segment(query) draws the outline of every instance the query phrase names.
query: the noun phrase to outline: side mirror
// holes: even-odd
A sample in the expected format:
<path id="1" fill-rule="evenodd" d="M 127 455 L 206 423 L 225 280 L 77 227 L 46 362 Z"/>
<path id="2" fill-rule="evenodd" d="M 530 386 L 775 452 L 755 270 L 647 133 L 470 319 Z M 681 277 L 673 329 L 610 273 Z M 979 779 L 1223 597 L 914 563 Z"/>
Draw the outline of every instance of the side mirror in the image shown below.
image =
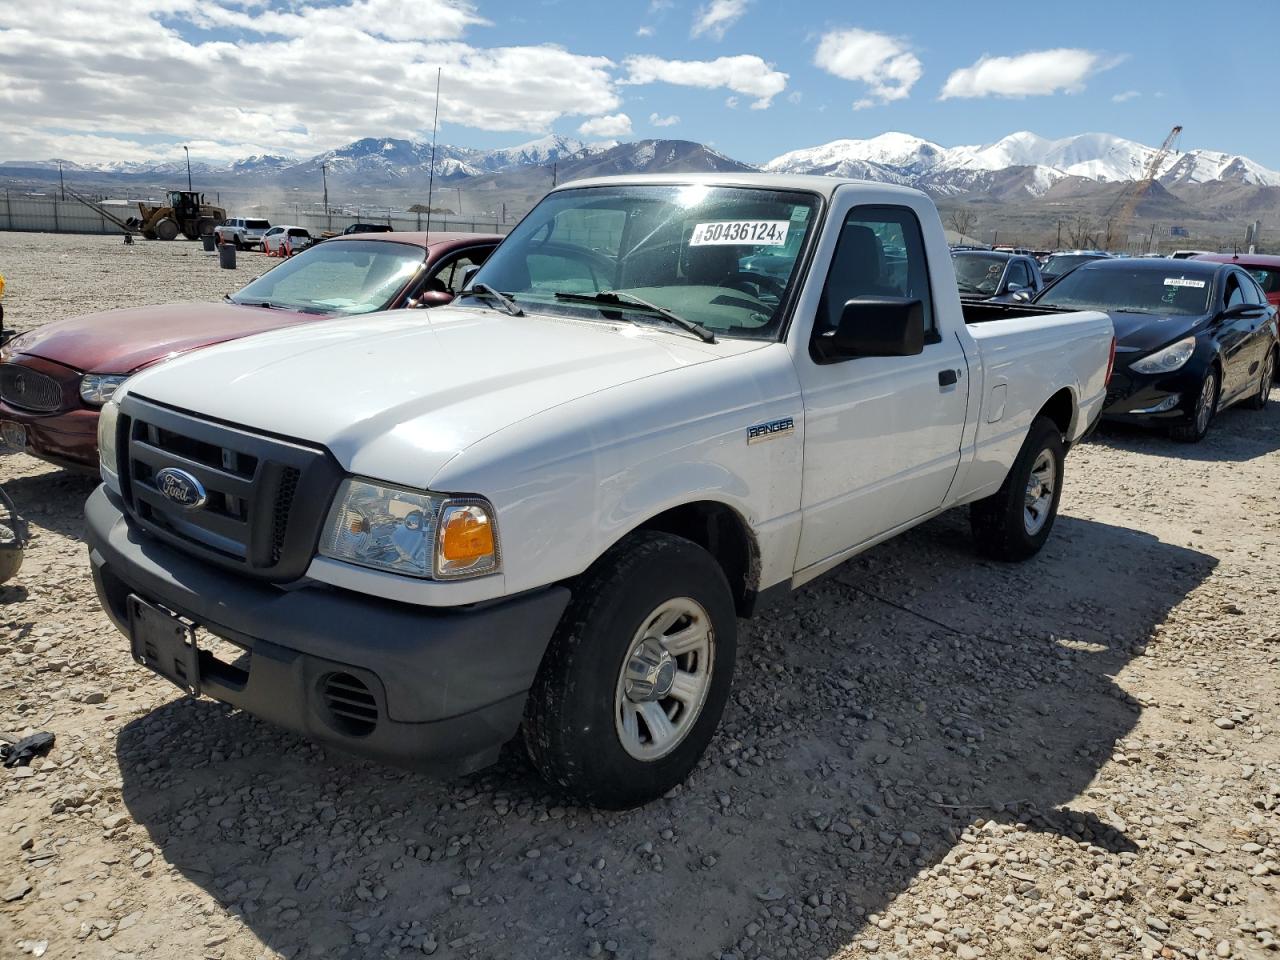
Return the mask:
<path id="1" fill-rule="evenodd" d="M 1031 294 L 1026 289 L 1020 288 L 1013 294 L 1012 298 L 1015 302 L 1024 303 L 1029 303 L 1031 300 Z"/>
<path id="2" fill-rule="evenodd" d="M 1006 293 L 1017 293 L 1025 289 L 1024 285 L 1013 282 L 1010 282 L 1006 288 Z"/>
<path id="3" fill-rule="evenodd" d="M 465 290 L 469 288 L 473 279 L 480 269 L 480 265 L 472 264 L 464 268 L 462 279 L 462 284 L 459 289 Z"/>
<path id="4" fill-rule="evenodd" d="M 407 306 L 425 308 L 429 308 L 447 305 L 453 301 L 454 295 L 447 291 L 428 290 L 424 292 L 415 300 L 410 302 Z"/>
<path id="5" fill-rule="evenodd" d="M 1267 308 L 1259 304 L 1241 303 L 1227 308 L 1219 315 L 1222 320 L 1241 318 L 1250 318 L 1262 316 Z"/>
<path id="6" fill-rule="evenodd" d="M 918 299 L 883 297 L 854 299 L 846 302 L 837 328 L 817 335 L 813 341 L 815 355 L 819 362 L 829 363 L 861 356 L 910 356 L 922 354 L 924 344 L 924 315 L 922 302 Z"/>

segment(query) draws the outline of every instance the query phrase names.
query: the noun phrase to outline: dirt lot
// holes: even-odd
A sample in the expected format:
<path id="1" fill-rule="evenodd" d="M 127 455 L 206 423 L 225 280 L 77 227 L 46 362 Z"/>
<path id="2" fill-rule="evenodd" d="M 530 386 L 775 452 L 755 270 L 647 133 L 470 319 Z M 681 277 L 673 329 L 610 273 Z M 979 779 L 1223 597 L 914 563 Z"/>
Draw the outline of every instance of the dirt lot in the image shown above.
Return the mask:
<path id="1" fill-rule="evenodd" d="M 93 482 L 15 454 L 0 457 L 0 480 L 30 516 L 35 536 L 19 578 L 0 590 L 0 731 L 54 730 L 55 748 L 30 768 L 0 771 L 0 956 L 273 958 L 458 957 L 509 958 L 1275 957 L 1280 933 L 1280 509 L 1280 408 L 1224 413 L 1205 444 L 1190 448 L 1138 433 L 1111 434 L 1072 453 L 1059 525 L 1043 554 L 1023 566 L 994 565 L 973 555 L 963 514 L 947 515 L 846 565 L 743 627 L 739 674 L 721 734 L 689 784 L 643 810 L 613 815 L 560 804 L 513 749 L 497 769 L 447 784 L 341 757 L 208 700 L 191 700 L 134 665 L 95 601 L 81 537 L 81 505 Z M 8 320 L 21 327 L 92 309 L 194 296 L 214 298 L 251 275 L 222 273 L 190 244 L 124 246 L 108 239 L 0 234 L 0 271 L 9 279 Z"/>

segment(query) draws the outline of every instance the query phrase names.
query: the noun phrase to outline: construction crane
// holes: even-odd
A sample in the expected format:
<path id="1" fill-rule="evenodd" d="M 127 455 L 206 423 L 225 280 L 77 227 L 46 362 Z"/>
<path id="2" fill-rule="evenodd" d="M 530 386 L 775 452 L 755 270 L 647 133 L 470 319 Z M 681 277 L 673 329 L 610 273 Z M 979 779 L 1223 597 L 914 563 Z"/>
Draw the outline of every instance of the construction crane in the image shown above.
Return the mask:
<path id="1" fill-rule="evenodd" d="M 1175 125 L 1153 156 L 1146 169 L 1143 178 L 1121 193 L 1108 211 L 1107 245 L 1110 246 L 1111 237 L 1116 236 L 1126 239 L 1133 218 L 1139 204 L 1152 187 L 1163 163 L 1175 146 L 1177 140 L 1183 129 L 1181 125 Z M 1112 216 L 1112 212 L 1119 206 L 1119 212 Z"/>

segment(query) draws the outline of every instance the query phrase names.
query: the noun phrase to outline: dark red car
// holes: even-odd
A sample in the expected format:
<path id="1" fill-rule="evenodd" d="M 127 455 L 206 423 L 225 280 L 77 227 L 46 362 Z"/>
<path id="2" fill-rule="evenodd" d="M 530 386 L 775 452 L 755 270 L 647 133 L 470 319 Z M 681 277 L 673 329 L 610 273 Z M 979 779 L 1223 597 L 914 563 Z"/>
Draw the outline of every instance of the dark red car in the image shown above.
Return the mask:
<path id="1" fill-rule="evenodd" d="M 97 471 L 96 431 L 99 409 L 124 380 L 146 366 L 195 349 L 275 329 L 336 317 L 408 307 L 429 307 L 448 303 L 461 288 L 470 266 L 482 264 L 500 240 L 496 235 L 406 232 L 360 234 L 326 240 L 285 261 L 219 303 L 187 303 L 119 309 L 51 323 L 13 338 L 0 349 L 0 441 L 58 465 Z"/>
<path id="2" fill-rule="evenodd" d="M 1260 254 L 1240 254 L 1200 254 L 1190 259 L 1233 264 L 1249 272 L 1260 285 L 1270 304 L 1280 308 L 1280 256 Z"/>

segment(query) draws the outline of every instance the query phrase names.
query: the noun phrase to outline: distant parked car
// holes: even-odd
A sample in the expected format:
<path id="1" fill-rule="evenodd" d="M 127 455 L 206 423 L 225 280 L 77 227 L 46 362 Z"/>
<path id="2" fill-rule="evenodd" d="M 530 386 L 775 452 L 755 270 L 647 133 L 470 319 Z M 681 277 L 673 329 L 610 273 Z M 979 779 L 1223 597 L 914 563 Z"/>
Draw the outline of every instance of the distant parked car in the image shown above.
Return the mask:
<path id="1" fill-rule="evenodd" d="M 461 290 L 468 269 L 483 263 L 501 238 L 495 235 L 447 233 L 388 233 L 330 240 L 281 263 L 220 303 L 188 303 L 120 309 L 51 323 L 16 337 L 0 348 L 0 436 L 6 444 L 57 464 L 96 472 L 97 466 L 96 432 L 99 410 L 123 381 L 143 368 L 188 351 L 274 329 L 340 316 L 409 307 L 426 307 L 447 304 Z"/>
<path id="2" fill-rule="evenodd" d="M 1046 284 L 1054 281 L 1084 263 L 1096 260 L 1109 258 L 1110 254 L 1102 251 L 1092 250 L 1056 251 L 1046 259 L 1042 268 L 1042 273 Z"/>
<path id="3" fill-rule="evenodd" d="M 214 233 L 219 243 L 233 243 L 237 248 L 262 247 L 264 234 L 272 227 L 268 220 L 259 218 L 231 218 L 215 228 Z"/>
<path id="4" fill-rule="evenodd" d="M 317 238 L 304 228 L 291 225 L 278 225 L 271 228 L 264 237 L 263 246 L 264 252 L 271 254 L 278 254 L 284 250 L 296 254 L 318 242 Z"/>
<path id="5" fill-rule="evenodd" d="M 371 233 L 392 232 L 393 228 L 389 224 L 367 223 L 354 223 L 348 226 L 342 231 L 341 235 L 347 235 L 365 233 Z"/>
<path id="6" fill-rule="evenodd" d="M 1262 289 L 1269 303 L 1280 308 L 1280 256 L 1257 254 L 1199 254 L 1193 260 L 1221 263 L 1230 263 L 1242 268 L 1252 275 Z"/>
<path id="7" fill-rule="evenodd" d="M 1032 257 L 1004 252 L 970 250 L 953 252 L 952 258 L 961 300 L 993 300 L 999 302 L 1007 302 L 1017 299 L 1028 299 L 1042 290 L 1044 285 L 1039 266 Z"/>
<path id="8" fill-rule="evenodd" d="M 1255 409 L 1265 409 L 1277 366 L 1277 308 L 1269 304 L 1254 278 L 1236 264 L 1130 258 L 1111 258 L 1085 263 L 1058 280 L 1033 302 L 1037 305 L 1070 310 L 1099 310 L 1111 315 L 1117 340 L 1115 367 L 1108 389 L 1104 418 L 1164 426 L 1175 439 L 1193 443 L 1203 438 L 1217 412 L 1242 400 Z"/>

